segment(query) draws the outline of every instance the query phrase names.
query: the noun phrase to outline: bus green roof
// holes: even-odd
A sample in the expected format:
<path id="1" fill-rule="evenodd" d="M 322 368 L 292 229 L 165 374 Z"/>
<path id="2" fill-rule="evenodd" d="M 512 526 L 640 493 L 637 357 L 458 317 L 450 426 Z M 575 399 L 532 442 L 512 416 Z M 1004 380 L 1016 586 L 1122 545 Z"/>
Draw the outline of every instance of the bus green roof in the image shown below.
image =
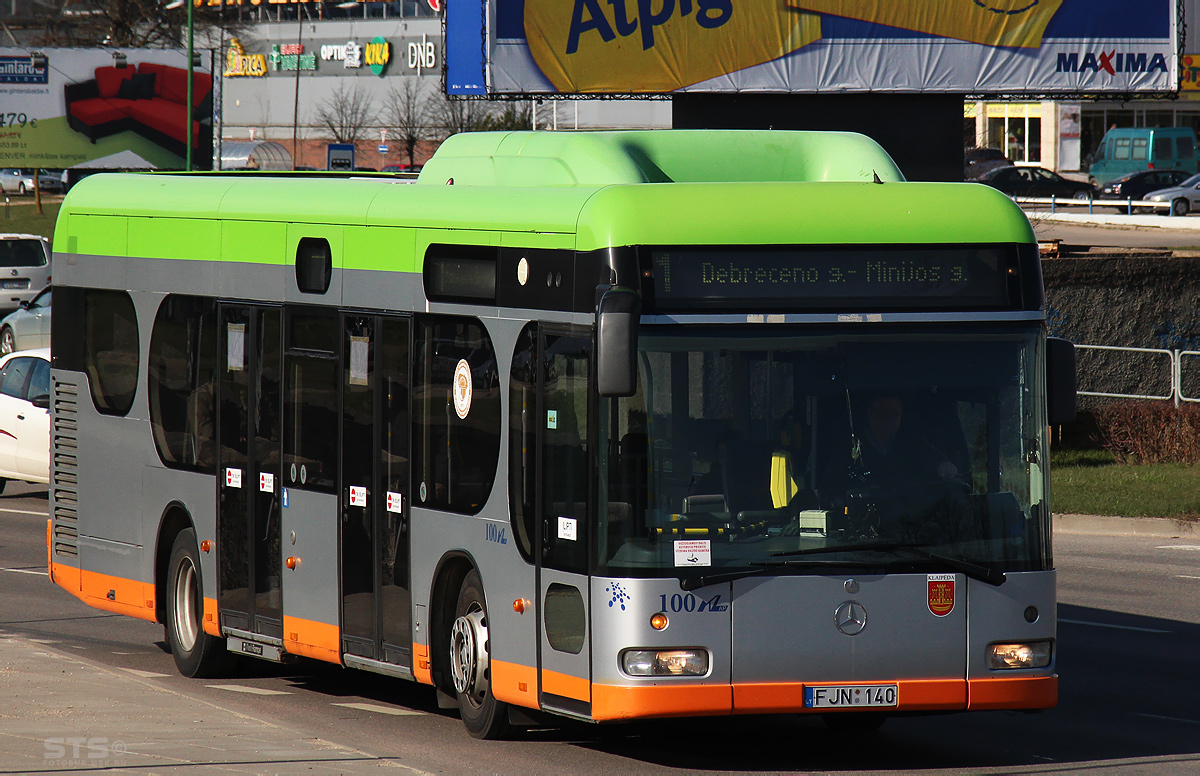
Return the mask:
<path id="1" fill-rule="evenodd" d="M 560 235 L 582 251 L 622 245 L 839 244 L 1034 242 L 1033 231 L 1021 210 L 1000 191 L 978 184 L 905 182 L 894 164 L 873 140 L 850 133 L 755 131 L 663 131 L 575 133 L 466 133 L 449 138 L 413 184 L 386 179 L 206 174 L 94 175 L 73 187 L 61 210 L 54 247 L 63 252 L 120 252 L 120 226 L 109 223 L 103 244 L 89 248 L 89 227 L 70 225 L 74 216 L 172 219 L 171 240 L 155 249 L 158 258 L 194 258 L 200 234 L 212 235 L 213 222 L 264 222 L 356 227 L 395 227 L 443 231 L 438 241 L 519 245 L 523 235 Z M 188 236 L 188 222 L 209 221 L 208 230 Z M 129 255 L 139 254 L 131 237 Z"/>

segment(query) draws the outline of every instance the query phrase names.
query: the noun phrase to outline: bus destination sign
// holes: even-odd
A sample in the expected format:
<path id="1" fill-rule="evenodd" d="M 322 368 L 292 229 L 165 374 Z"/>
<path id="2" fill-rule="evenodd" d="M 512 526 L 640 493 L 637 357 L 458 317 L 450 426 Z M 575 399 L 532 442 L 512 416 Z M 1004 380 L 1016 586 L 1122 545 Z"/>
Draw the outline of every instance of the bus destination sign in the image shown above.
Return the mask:
<path id="1" fill-rule="evenodd" d="M 1014 289 L 1017 260 L 1015 246 L 890 246 L 829 246 L 652 249 L 650 253 L 654 309 L 663 312 L 719 308 L 732 309 L 824 310 L 833 309 L 997 309 L 1010 305 L 1010 289 Z"/>

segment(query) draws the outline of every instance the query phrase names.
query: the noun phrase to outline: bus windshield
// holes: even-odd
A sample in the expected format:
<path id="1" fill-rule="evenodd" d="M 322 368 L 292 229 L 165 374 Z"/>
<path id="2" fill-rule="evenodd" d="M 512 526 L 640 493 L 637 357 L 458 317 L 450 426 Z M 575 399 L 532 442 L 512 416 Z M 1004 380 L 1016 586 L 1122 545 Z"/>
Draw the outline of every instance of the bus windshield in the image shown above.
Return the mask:
<path id="1" fill-rule="evenodd" d="M 762 327 L 691 330 L 643 328 L 639 344 L 639 389 L 633 397 L 601 400 L 600 410 L 598 571 L 611 576 L 702 576 L 742 570 L 817 573 L 839 568 L 944 571 L 947 557 L 998 572 L 1047 569 L 1051 564 L 1047 527 L 1043 376 L 1037 370 L 1038 326 L 957 327 L 955 333 L 913 327 L 859 332 L 845 329 L 772 330 Z"/>

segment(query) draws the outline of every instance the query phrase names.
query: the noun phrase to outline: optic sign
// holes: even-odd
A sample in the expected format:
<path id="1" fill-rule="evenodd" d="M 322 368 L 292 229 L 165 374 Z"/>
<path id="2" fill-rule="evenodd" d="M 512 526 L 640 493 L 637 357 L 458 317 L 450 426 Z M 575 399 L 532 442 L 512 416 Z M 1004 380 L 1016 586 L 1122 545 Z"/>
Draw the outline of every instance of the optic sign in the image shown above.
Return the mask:
<path id="1" fill-rule="evenodd" d="M 346 69 L 358 69 L 365 65 L 377 76 L 382 75 L 391 60 L 391 44 L 383 38 L 377 36 L 364 46 L 351 39 L 344 44 L 323 45 L 320 50 L 320 58 L 325 61 L 341 61 Z"/>
<path id="2" fill-rule="evenodd" d="M 448 65 L 469 60 L 490 93 L 658 93 L 674 91 L 872 91 L 1039 94 L 1170 92 L 1178 86 L 1178 23 L 1173 0 L 881 0 L 501 0 L 492 0 L 494 24 L 485 28 L 484 0 L 462 0 L 468 7 L 449 7 L 445 27 Z M 447 82 L 452 93 L 467 93 L 475 75 L 463 73 Z M 488 35 L 486 65 L 474 55 L 483 34 Z"/>

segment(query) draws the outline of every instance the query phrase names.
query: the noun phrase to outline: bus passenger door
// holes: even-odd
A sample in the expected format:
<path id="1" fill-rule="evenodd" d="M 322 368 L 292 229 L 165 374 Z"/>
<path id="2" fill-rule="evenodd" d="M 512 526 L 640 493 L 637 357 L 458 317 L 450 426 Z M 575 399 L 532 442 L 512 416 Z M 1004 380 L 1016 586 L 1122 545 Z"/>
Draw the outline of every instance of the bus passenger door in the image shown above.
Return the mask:
<path id="1" fill-rule="evenodd" d="M 589 412 L 590 337 L 543 330 L 539 341 L 539 408 L 537 416 L 538 461 L 539 567 L 539 680 L 542 705 L 579 716 L 590 716 L 591 702 L 588 561 L 593 523 L 589 506 L 593 501 Z"/>
<path id="2" fill-rule="evenodd" d="M 282 638 L 280 494 L 281 490 L 280 445 L 281 338 L 279 309 L 222 305 L 218 393 L 218 560 L 219 609 L 222 628 L 275 638 Z"/>
<path id="3" fill-rule="evenodd" d="M 342 467 L 340 489 L 340 508 L 342 650 L 347 654 L 411 668 L 411 645 L 408 532 L 409 320 L 368 316 L 346 316 L 344 320 L 342 408 Z"/>

